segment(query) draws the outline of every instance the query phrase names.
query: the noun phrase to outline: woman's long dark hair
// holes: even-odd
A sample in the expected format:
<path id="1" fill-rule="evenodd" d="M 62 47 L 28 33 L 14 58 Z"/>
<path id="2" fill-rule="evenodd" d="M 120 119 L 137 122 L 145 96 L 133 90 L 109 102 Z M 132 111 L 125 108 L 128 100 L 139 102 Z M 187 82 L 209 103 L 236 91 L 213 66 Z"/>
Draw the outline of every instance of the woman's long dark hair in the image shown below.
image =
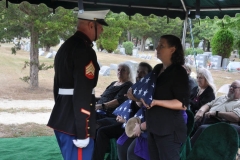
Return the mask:
<path id="1" fill-rule="evenodd" d="M 185 61 L 183 48 L 181 42 L 181 40 L 177 37 L 173 35 L 165 35 L 161 36 L 161 38 L 166 39 L 169 46 L 171 47 L 175 47 L 176 49 L 174 53 L 172 55 L 171 60 L 173 64 L 175 64 L 184 65 Z"/>

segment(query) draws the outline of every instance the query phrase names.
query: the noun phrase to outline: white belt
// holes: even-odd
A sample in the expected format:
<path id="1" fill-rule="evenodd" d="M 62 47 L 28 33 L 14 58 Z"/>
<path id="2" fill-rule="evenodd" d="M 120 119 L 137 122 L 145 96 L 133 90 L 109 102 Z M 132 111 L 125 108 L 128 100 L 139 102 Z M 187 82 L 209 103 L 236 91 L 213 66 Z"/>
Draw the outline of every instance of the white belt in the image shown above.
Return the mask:
<path id="1" fill-rule="evenodd" d="M 59 88 L 58 94 L 61 95 L 73 95 L 73 93 L 74 89 L 67 89 Z M 92 94 L 95 94 L 95 89 L 93 89 L 92 92 Z"/>

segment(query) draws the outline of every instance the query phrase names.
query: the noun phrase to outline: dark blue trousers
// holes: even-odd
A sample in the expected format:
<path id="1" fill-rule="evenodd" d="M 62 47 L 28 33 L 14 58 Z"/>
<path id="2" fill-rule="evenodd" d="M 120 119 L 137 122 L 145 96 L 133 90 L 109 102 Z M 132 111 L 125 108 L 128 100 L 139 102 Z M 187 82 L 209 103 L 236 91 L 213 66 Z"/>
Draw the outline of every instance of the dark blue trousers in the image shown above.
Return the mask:
<path id="1" fill-rule="evenodd" d="M 79 148 L 74 145 L 73 142 L 74 139 L 77 139 L 76 136 L 72 136 L 58 131 L 54 130 L 56 138 L 58 142 L 58 144 L 60 148 L 62 155 L 64 159 L 65 160 L 91 160 L 92 158 L 93 151 L 94 147 L 94 141 L 91 137 L 90 140 L 90 141 L 87 147 L 83 148 Z"/>

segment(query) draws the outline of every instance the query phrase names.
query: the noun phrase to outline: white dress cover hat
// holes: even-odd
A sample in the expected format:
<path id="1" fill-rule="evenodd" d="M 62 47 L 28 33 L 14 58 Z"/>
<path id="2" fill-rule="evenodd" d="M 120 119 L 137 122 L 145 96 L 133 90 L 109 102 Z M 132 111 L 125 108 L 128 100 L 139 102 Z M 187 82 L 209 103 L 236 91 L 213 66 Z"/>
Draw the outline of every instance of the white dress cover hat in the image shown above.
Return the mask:
<path id="1" fill-rule="evenodd" d="M 106 14 L 110 11 L 108 10 L 101 10 L 91 11 L 87 11 L 79 10 L 78 15 L 78 19 L 90 20 L 95 21 L 102 25 L 108 26 L 109 25 L 105 22 L 104 18 L 105 20 Z"/>

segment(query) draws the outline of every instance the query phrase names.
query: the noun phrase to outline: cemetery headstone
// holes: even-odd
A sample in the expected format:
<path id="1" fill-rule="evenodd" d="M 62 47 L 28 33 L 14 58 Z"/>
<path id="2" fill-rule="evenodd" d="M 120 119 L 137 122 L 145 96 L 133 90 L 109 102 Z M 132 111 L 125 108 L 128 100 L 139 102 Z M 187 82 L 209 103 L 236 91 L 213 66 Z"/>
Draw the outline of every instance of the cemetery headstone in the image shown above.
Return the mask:
<path id="1" fill-rule="evenodd" d="M 138 53 L 138 49 L 133 49 L 132 52 L 132 56 L 137 57 Z"/>
<path id="2" fill-rule="evenodd" d="M 39 56 L 44 56 L 45 52 L 42 50 L 39 51 Z"/>
<path id="3" fill-rule="evenodd" d="M 135 61 L 130 60 L 128 61 L 123 62 L 127 64 L 128 64 L 132 71 L 133 76 L 135 79 L 138 66 L 138 63 Z"/>
<path id="4" fill-rule="evenodd" d="M 227 70 L 230 71 L 240 71 L 240 62 L 234 62 L 230 61 L 227 67 Z"/>
<path id="5" fill-rule="evenodd" d="M 110 67 L 108 66 L 102 66 L 99 72 L 99 75 L 105 76 L 109 76 L 110 74 Z"/>
<path id="6" fill-rule="evenodd" d="M 56 51 L 52 51 L 54 58 L 56 56 L 57 52 Z"/>
<path id="7" fill-rule="evenodd" d="M 126 55 L 125 50 L 125 48 L 120 48 L 120 52 L 121 54 Z"/>
<path id="8" fill-rule="evenodd" d="M 45 57 L 46 58 L 53 58 L 53 53 L 49 52 Z"/>
<path id="9" fill-rule="evenodd" d="M 28 42 L 27 45 L 26 51 L 30 52 L 30 42 Z"/>
<path id="10" fill-rule="evenodd" d="M 229 58 L 224 58 L 222 64 L 222 68 L 225 69 L 226 69 L 228 64 L 229 64 Z"/>
<path id="11" fill-rule="evenodd" d="M 196 57 L 196 63 L 198 64 L 195 64 L 199 67 L 203 67 L 206 68 L 207 66 L 207 55 L 202 54 L 198 54 Z"/>
<path id="12" fill-rule="evenodd" d="M 211 57 L 211 68 L 214 69 L 220 69 L 221 68 L 221 64 L 222 56 L 215 55 Z"/>
<path id="13" fill-rule="evenodd" d="M 117 72 L 118 66 L 117 64 L 110 64 L 110 69 L 112 70 L 116 70 Z"/>

